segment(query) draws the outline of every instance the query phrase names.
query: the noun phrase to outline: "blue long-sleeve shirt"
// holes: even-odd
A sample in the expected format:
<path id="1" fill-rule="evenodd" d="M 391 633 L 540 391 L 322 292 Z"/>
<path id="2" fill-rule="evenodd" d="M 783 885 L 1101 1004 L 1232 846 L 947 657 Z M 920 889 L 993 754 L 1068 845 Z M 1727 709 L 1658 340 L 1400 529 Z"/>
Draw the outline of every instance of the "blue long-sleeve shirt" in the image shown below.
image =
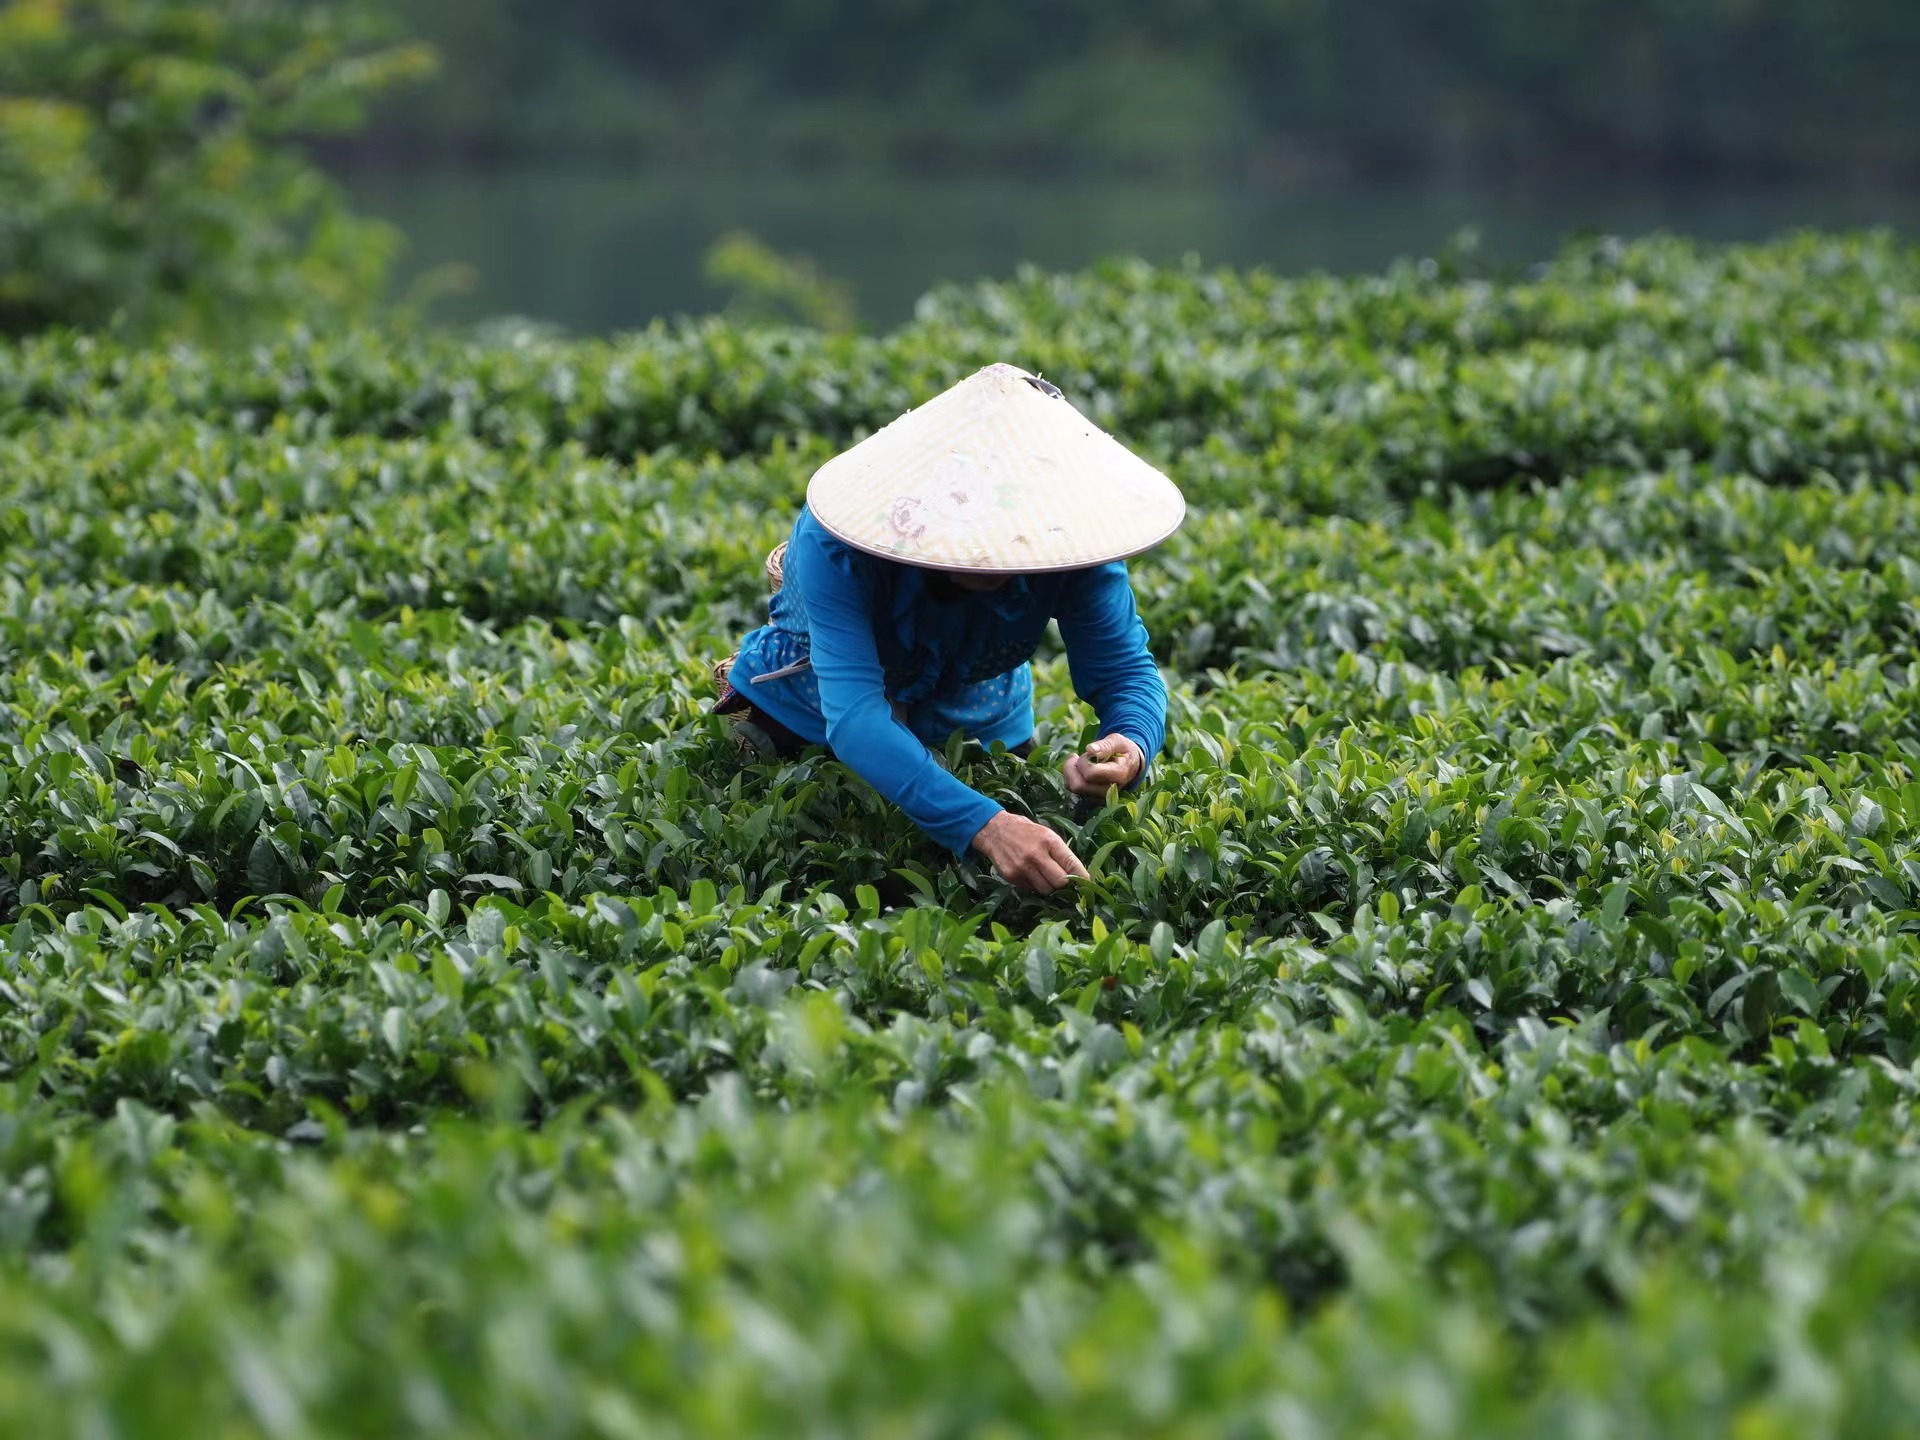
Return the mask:
<path id="1" fill-rule="evenodd" d="M 1167 696 L 1122 562 L 1073 571 L 1017 576 L 991 593 L 956 592 L 927 570 L 870 555 L 838 541 L 804 507 L 793 528 L 769 622 L 745 638 L 728 678 L 756 706 L 807 741 L 825 744 L 938 842 L 964 856 L 974 835 L 1002 809 L 944 769 L 929 750 L 958 729 L 984 743 L 1019 744 L 1033 734 L 1030 660 L 1050 619 L 1058 622 L 1075 691 L 1095 709 L 1103 735 L 1124 734 L 1150 763 L 1164 743 Z"/>

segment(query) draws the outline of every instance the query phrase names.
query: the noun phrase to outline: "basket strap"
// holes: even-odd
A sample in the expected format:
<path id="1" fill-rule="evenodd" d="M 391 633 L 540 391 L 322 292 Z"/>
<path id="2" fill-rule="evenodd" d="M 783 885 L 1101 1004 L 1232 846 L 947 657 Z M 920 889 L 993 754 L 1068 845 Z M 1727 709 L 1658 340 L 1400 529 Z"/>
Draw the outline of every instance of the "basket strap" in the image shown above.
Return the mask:
<path id="1" fill-rule="evenodd" d="M 793 663 L 754 677 L 748 682 L 750 686 L 756 686 L 763 683 L 784 678 L 804 672 L 811 668 L 810 658 L 804 658 Z"/>

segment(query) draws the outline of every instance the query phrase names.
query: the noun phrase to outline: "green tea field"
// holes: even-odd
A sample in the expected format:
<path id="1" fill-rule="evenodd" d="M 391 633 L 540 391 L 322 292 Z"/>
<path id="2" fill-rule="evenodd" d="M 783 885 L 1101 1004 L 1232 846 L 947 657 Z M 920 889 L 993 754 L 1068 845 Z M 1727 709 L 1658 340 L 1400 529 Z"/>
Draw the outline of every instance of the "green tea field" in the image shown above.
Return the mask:
<path id="1" fill-rule="evenodd" d="M 1415 264 L 1351 281 L 1123 266 L 934 291 L 902 330 L 863 338 L 689 321 L 606 343 L 304 333 L 236 354 L 55 335 L 0 345 L 0 1435 L 30 1437 L 795 1437 L 1846 1437 L 1913 1433 L 1920 1382 L 1920 248 L 1868 235 L 1719 250 L 1674 240 L 1580 242 L 1526 278 L 1491 280 Z M 766 615 L 762 563 L 829 455 L 992 360 L 1037 370 L 1185 489 L 1186 528 L 1131 569 L 1173 708 L 1152 783 L 1095 807 L 1064 790 L 1060 760 L 1096 733 L 1056 649 L 1036 660 L 1041 742 L 1030 760 L 948 747 L 972 785 L 1061 831 L 1095 874 L 1068 896 L 1037 900 L 942 852 L 833 760 L 746 763 L 709 706 L 709 665 Z"/>

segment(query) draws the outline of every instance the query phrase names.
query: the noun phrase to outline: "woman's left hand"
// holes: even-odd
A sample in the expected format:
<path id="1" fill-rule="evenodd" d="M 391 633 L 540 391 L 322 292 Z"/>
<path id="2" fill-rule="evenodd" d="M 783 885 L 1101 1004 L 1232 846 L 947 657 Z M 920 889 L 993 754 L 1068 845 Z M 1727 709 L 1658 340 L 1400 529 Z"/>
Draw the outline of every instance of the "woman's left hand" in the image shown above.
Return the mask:
<path id="1" fill-rule="evenodd" d="M 1080 754 L 1069 757 L 1062 770 L 1068 789 L 1077 794 L 1094 798 L 1104 798 L 1110 787 L 1130 785 L 1145 769 L 1145 758 L 1138 745 L 1123 735 L 1112 734 L 1095 741 Z"/>

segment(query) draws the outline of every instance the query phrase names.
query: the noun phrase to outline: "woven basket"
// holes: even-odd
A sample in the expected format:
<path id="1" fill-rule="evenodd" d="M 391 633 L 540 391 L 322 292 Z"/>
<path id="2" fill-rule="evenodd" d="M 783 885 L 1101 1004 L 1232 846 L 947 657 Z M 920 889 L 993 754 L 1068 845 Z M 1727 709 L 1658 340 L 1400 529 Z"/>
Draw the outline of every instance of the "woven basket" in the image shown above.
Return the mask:
<path id="1" fill-rule="evenodd" d="M 784 556 L 787 549 L 787 542 L 782 541 L 767 556 L 763 566 L 772 594 L 778 594 L 782 587 L 784 576 Z M 712 674 L 716 692 L 725 696 L 731 667 L 737 657 L 737 651 L 712 665 Z"/>

